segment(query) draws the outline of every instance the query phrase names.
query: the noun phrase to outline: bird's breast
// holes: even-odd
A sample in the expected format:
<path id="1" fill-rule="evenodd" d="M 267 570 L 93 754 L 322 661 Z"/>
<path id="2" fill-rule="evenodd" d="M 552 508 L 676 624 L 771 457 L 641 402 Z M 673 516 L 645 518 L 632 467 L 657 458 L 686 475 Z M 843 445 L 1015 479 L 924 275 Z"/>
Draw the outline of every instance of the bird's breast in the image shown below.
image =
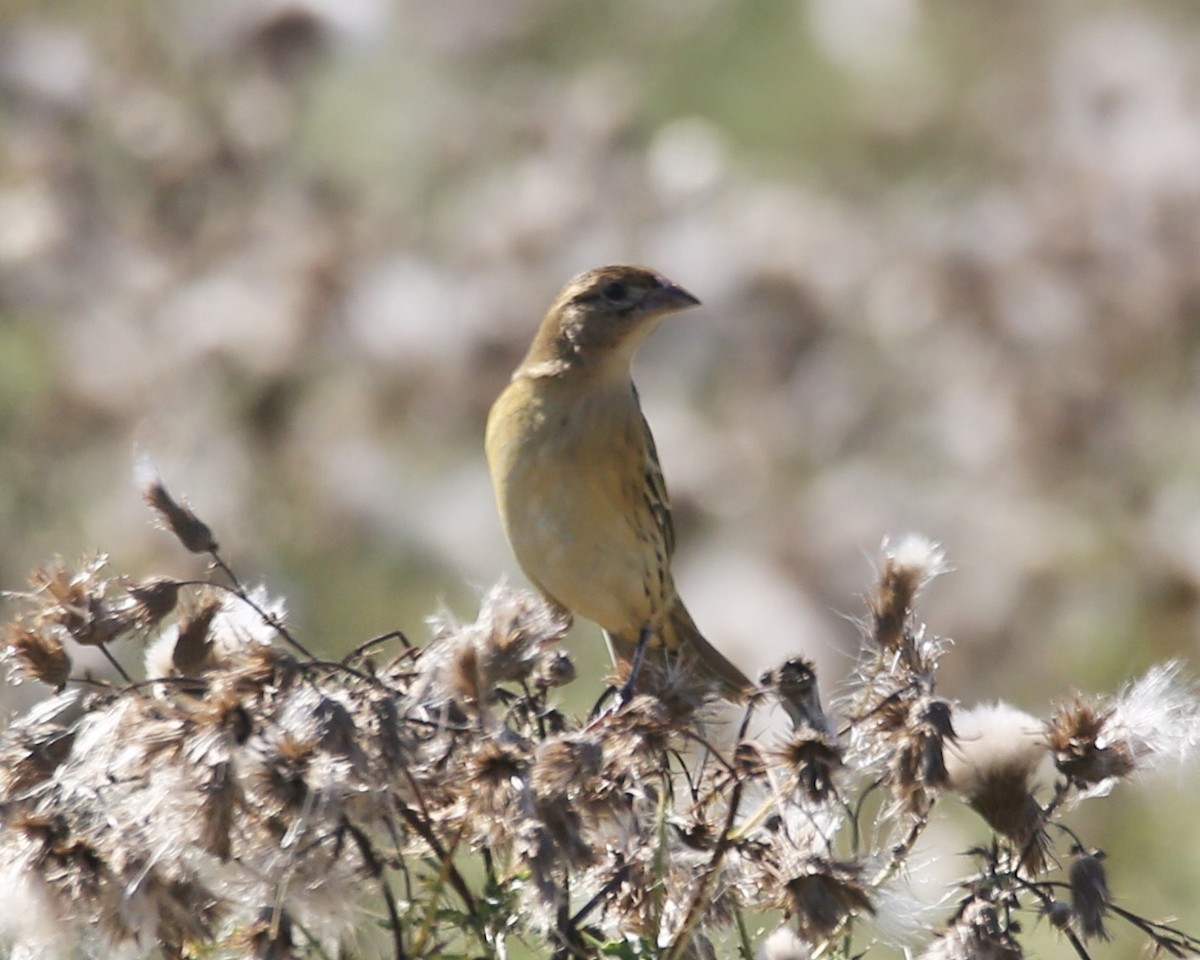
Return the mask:
<path id="1" fill-rule="evenodd" d="M 515 380 L 494 405 L 488 424 L 487 453 L 501 519 L 519 563 L 533 582 L 558 603 L 620 635 L 634 634 L 658 613 L 670 588 L 666 552 L 655 518 L 647 505 L 645 475 L 648 454 L 642 418 L 631 383 L 575 391 L 557 381 Z"/>

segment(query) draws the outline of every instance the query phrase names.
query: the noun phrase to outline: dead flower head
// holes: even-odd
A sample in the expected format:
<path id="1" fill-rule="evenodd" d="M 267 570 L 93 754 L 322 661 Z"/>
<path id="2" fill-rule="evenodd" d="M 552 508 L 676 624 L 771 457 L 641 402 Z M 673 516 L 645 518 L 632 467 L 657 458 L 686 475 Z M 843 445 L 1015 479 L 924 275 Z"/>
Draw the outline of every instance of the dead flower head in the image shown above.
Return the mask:
<path id="1" fill-rule="evenodd" d="M 1038 768 L 1048 753 L 1039 719 L 1002 702 L 997 702 L 956 711 L 954 717 L 957 738 L 945 757 L 949 786 L 971 806 L 995 830 L 1026 851 L 1026 866 L 1034 868 L 1040 864 L 1044 848 L 1040 840 L 1042 810 L 1034 796 Z"/>
<path id="2" fill-rule="evenodd" d="M 814 801 L 824 800 L 833 790 L 833 780 L 836 770 L 842 766 L 842 753 L 830 733 L 799 725 L 777 753 L 787 769 L 791 771 L 796 783 L 807 798 Z"/>
<path id="3" fill-rule="evenodd" d="M 807 857 L 789 870 L 790 876 L 784 878 L 781 907 L 794 917 L 800 936 L 807 940 L 820 940 L 829 937 L 848 916 L 857 912 L 874 913 L 860 863 L 839 861 L 821 857 Z"/>
<path id="4" fill-rule="evenodd" d="M 3 636 L 5 656 L 13 660 L 22 676 L 37 680 L 57 690 L 61 690 L 69 678 L 71 667 L 71 661 L 60 640 L 50 632 L 39 629 L 26 621 L 18 619 L 5 626 Z"/>
<path id="5" fill-rule="evenodd" d="M 938 697 L 924 696 L 909 704 L 898 703 L 895 718 L 898 723 L 890 732 L 894 747 L 890 763 L 892 790 L 897 801 L 908 811 L 920 811 L 929 801 L 931 793 L 945 788 L 949 784 L 945 761 L 946 746 L 955 742 L 956 735 L 952 722 L 952 705 Z"/>
<path id="6" fill-rule="evenodd" d="M 1059 705 L 1046 725 L 1046 737 L 1058 769 L 1076 784 L 1103 793 L 1117 780 L 1148 772 L 1169 761 L 1180 762 L 1193 755 L 1200 738 L 1200 696 L 1182 677 L 1180 664 L 1173 662 L 1151 668 L 1143 677 L 1125 687 L 1114 699 L 1076 697 L 1070 702 Z"/>
<path id="7" fill-rule="evenodd" d="M 761 683 L 771 689 L 795 727 L 806 726 L 817 731 L 829 731 L 829 722 L 822 709 L 814 664 L 805 658 L 791 658 L 779 668 L 764 675 Z"/>
<path id="8" fill-rule="evenodd" d="M 973 897 L 960 909 L 954 922 L 938 936 L 920 956 L 919 960 L 1021 960 L 1024 954 L 1020 946 L 1004 923 L 995 905 L 987 900 Z"/>
<path id="9" fill-rule="evenodd" d="M 1086 938 L 1110 939 L 1104 923 L 1110 900 L 1106 871 L 1103 863 L 1104 855 L 1102 851 L 1086 852 L 1080 850 L 1069 871 L 1069 878 L 1071 894 L 1071 909 L 1081 934 Z"/>
<path id="10" fill-rule="evenodd" d="M 894 546 L 885 540 L 882 549 L 880 576 L 875 595 L 870 600 L 872 619 L 871 637 L 882 650 L 895 650 L 902 644 L 916 596 L 925 585 L 945 570 L 945 557 L 940 545 L 922 536 L 911 534 L 899 540 Z"/>
<path id="11" fill-rule="evenodd" d="M 168 491 L 153 461 L 148 457 L 140 457 L 135 467 L 135 478 L 144 500 L 155 511 L 163 528 L 174 534 L 184 548 L 193 553 L 214 553 L 219 546 L 209 526 L 199 519 L 189 506 L 176 500 Z"/>
<path id="12" fill-rule="evenodd" d="M 29 579 L 38 608 L 34 618 L 38 628 L 54 628 L 83 646 L 103 646 L 137 627 L 138 623 L 135 609 L 127 604 L 122 608 L 108 602 L 107 597 L 110 581 L 100 574 L 107 562 L 107 557 L 100 556 L 80 564 L 77 570 L 72 571 L 61 558 L 46 566 L 33 570 Z"/>

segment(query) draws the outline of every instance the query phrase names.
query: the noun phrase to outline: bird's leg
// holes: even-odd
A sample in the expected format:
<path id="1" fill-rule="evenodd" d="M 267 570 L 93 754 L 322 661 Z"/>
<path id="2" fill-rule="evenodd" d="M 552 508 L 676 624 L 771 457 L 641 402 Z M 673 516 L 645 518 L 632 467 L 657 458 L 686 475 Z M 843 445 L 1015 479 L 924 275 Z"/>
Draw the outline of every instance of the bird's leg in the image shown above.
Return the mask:
<path id="1" fill-rule="evenodd" d="M 618 704 L 617 709 L 621 709 L 631 701 L 634 695 L 637 677 L 640 671 L 645 654 L 651 635 L 651 628 L 647 625 L 642 628 L 630 662 L 628 675 L 618 694 Z"/>
<path id="2" fill-rule="evenodd" d="M 635 689 L 636 679 L 640 670 L 652 632 L 648 625 L 641 630 L 630 661 L 630 665 L 626 680 L 620 687 L 608 686 L 596 702 L 589 714 L 589 719 L 594 720 L 608 712 L 616 712 L 622 709 L 632 700 Z M 618 659 L 613 638 L 609 637 L 610 650 L 614 655 L 614 659 Z M 604 708 L 615 695 L 616 701 L 609 709 Z"/>
<path id="3" fill-rule="evenodd" d="M 618 691 L 616 687 L 608 685 L 598 699 L 588 714 L 589 721 L 593 721 L 605 713 L 605 706 Z"/>

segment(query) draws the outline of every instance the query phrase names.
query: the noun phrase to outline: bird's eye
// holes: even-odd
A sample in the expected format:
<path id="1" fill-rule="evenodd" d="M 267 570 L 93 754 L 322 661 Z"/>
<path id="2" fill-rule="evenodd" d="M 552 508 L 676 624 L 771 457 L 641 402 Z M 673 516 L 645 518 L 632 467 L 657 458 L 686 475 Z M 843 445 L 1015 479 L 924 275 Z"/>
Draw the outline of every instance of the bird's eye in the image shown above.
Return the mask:
<path id="1" fill-rule="evenodd" d="M 607 284 L 601 292 L 604 298 L 611 303 L 624 303 L 628 298 L 629 293 L 627 287 L 621 282 L 615 281 Z"/>

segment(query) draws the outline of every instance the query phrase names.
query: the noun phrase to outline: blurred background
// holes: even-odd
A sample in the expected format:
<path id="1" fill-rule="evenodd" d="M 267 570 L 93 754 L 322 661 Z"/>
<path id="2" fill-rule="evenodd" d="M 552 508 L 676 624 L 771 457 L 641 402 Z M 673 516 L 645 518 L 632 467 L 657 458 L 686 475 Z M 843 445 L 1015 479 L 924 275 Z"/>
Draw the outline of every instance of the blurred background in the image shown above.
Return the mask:
<path id="1" fill-rule="evenodd" d="M 484 417 L 555 293 L 574 272 L 606 262 L 644 262 L 697 293 L 705 307 L 667 322 L 640 353 L 636 374 L 673 496 L 680 542 L 676 579 L 700 626 L 749 673 L 801 651 L 817 660 L 828 697 L 848 671 L 880 541 L 917 530 L 943 543 L 954 571 L 932 586 L 920 611 L 933 632 L 955 638 L 941 691 L 966 703 L 1001 696 L 1038 715 L 1074 688 L 1103 692 L 1166 657 L 1195 661 L 1200 622 L 1200 8 L 1188 0 L 1035 3 L 976 0 L 614 0 L 605 4 L 496 0 L 2 0 L 0 7 L 0 589 L 20 589 L 34 563 L 104 550 L 121 573 L 195 575 L 201 565 L 152 524 L 131 477 L 136 451 L 152 455 L 171 491 L 191 501 L 242 576 L 286 597 L 299 636 L 332 654 L 394 627 L 423 639 L 423 619 L 443 605 L 470 620 L 481 592 L 503 575 L 522 582 L 496 521 L 481 450 Z M 1182 782 L 1154 783 L 1083 812 L 1081 830 L 1108 845 L 1113 888 L 1124 905 L 1200 921 L 1200 840 L 1183 822 Z M 576 626 L 574 647 L 585 675 L 603 670 L 602 646 L 590 625 Z M 1066 945 L 1047 937 L 1043 955 L 1066 955 Z"/>

